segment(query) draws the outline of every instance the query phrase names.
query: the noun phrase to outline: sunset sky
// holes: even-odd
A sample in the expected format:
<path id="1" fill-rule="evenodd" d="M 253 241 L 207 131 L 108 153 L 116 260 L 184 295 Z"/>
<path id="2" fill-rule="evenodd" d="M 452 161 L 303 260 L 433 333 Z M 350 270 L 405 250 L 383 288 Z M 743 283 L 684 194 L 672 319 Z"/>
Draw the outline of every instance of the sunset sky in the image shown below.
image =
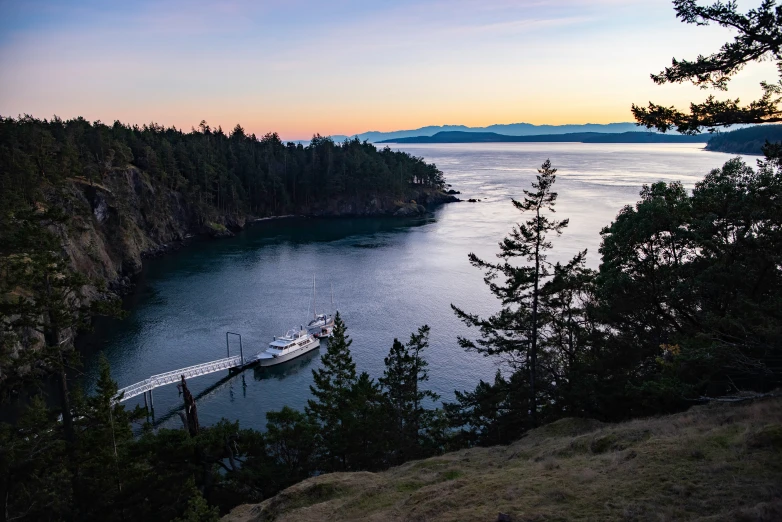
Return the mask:
<path id="1" fill-rule="evenodd" d="M 691 85 L 657 87 L 648 77 L 670 63 L 671 57 L 690 58 L 711 52 L 733 37 L 727 28 L 687 26 L 676 19 L 670 2 L 663 0 L 461 0 L 261 1 L 125 0 L 120 2 L 84 1 L 0 0 L 0 116 L 15 116 L 26 113 L 42 118 L 54 115 L 134 123 L 155 122 L 187 129 L 203 120 L 228 130 L 238 122 L 256 135 L 276 130 L 285 139 L 308 139 L 313 133 L 342 134 L 415 128 L 426 125 L 459 124 L 474 126 L 518 122 L 547 124 L 631 122 L 630 104 L 649 102 L 681 105 L 709 94 Z M 772 62 L 750 66 L 731 83 L 728 96 L 748 101 L 760 95 L 759 81 L 778 77 Z M 739 1 L 742 10 L 757 6 L 759 1 Z"/>

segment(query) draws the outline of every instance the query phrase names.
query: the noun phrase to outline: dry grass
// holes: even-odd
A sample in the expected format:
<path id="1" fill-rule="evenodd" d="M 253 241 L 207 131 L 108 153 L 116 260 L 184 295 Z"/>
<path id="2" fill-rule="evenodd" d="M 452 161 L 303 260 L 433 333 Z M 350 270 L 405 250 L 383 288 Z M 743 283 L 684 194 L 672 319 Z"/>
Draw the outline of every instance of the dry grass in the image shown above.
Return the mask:
<path id="1" fill-rule="evenodd" d="M 495 521 L 499 512 L 508 513 L 514 521 L 665 521 L 684 520 L 744 522 L 782 520 L 782 399 L 771 399 L 747 404 L 699 406 L 680 414 L 611 425 L 579 419 L 565 419 L 533 431 L 516 443 L 502 447 L 469 449 L 407 464 L 381 473 L 336 473 L 309 479 L 260 504 L 237 507 L 224 521 L 319 521 L 324 520 Z"/>

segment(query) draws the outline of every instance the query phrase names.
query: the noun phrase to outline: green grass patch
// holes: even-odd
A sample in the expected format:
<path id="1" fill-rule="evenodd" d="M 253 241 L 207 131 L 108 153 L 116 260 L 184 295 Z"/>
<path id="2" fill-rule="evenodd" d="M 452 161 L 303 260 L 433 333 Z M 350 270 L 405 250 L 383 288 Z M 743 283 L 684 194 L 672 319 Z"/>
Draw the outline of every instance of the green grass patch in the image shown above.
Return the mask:
<path id="1" fill-rule="evenodd" d="M 461 476 L 462 472 L 458 470 L 449 470 L 441 474 L 444 480 L 453 480 Z"/>
<path id="2" fill-rule="evenodd" d="M 217 232 L 223 232 L 227 231 L 227 229 L 223 224 L 211 222 L 207 222 L 206 224 L 208 228 Z"/>
<path id="3" fill-rule="evenodd" d="M 400 482 L 396 484 L 396 491 L 403 493 L 409 493 L 414 492 L 418 490 L 427 485 L 428 484 L 418 481 L 407 481 L 405 482 Z"/>

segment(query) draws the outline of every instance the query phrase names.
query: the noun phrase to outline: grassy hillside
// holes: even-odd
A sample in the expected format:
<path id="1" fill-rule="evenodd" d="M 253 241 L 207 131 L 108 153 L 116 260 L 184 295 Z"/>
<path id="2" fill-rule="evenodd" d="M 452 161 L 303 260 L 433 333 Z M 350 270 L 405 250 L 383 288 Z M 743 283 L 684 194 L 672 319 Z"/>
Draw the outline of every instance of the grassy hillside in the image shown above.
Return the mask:
<path id="1" fill-rule="evenodd" d="M 629 521 L 709 520 L 758 521 L 782 520 L 782 398 L 746 403 L 697 406 L 684 413 L 611 425 L 581 419 L 564 419 L 536 430 L 509 446 L 470 449 L 420 461 L 415 461 L 381 473 L 336 473 L 308 479 L 257 505 L 239 506 L 222 520 L 226 522 L 273 521 L 370 520 L 495 521 L 501 511 L 516 521 L 608 520 Z"/>

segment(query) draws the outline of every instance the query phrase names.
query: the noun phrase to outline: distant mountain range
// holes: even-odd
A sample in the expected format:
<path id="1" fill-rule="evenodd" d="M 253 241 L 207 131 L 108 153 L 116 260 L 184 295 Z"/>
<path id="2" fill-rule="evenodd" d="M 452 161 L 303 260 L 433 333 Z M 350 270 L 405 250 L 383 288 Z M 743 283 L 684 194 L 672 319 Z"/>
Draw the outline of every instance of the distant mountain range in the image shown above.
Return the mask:
<path id="1" fill-rule="evenodd" d="M 428 126 L 412 130 L 404 130 L 388 132 L 371 131 L 356 135 L 361 141 L 365 140 L 374 143 L 394 139 L 425 136 L 431 136 L 443 132 L 466 132 L 470 133 L 481 132 L 496 133 L 502 135 L 511 136 L 552 135 L 579 133 L 624 133 L 638 130 L 638 126 L 633 123 L 623 123 L 597 124 L 536 125 L 525 123 L 501 124 L 492 125 L 485 127 L 470 127 L 462 125 Z M 336 143 L 355 136 L 333 135 L 331 137 Z"/>
<path id="2" fill-rule="evenodd" d="M 383 140 L 378 143 L 475 143 L 498 142 L 502 143 L 511 142 L 571 142 L 594 143 L 705 143 L 713 136 L 708 134 L 691 136 L 687 135 L 667 134 L 634 131 L 617 133 L 599 132 L 578 132 L 514 136 L 490 132 L 475 132 L 447 131 L 428 136 L 424 135 L 410 137 L 402 137 Z"/>

